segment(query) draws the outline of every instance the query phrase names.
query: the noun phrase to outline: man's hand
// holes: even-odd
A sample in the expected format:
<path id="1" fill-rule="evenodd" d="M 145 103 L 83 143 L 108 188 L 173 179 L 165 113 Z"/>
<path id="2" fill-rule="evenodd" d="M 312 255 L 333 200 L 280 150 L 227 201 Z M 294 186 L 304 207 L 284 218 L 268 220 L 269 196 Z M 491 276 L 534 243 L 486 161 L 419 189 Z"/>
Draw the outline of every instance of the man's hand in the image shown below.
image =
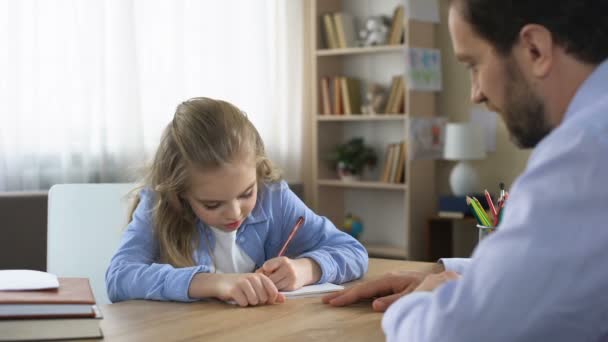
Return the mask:
<path id="1" fill-rule="evenodd" d="M 432 291 L 440 285 L 450 280 L 456 280 L 460 278 L 459 274 L 452 271 L 447 271 L 436 274 L 432 274 L 428 276 L 416 287 L 414 291 Z"/>
<path id="2" fill-rule="evenodd" d="M 367 299 L 376 298 L 371 305 L 374 311 L 383 312 L 395 301 L 401 297 L 410 293 L 423 283 L 424 279 L 428 277 L 429 273 L 410 271 L 405 272 L 393 272 L 386 274 L 380 278 L 364 282 L 347 289 L 324 296 L 322 299 L 324 303 L 334 306 L 344 306 Z"/>

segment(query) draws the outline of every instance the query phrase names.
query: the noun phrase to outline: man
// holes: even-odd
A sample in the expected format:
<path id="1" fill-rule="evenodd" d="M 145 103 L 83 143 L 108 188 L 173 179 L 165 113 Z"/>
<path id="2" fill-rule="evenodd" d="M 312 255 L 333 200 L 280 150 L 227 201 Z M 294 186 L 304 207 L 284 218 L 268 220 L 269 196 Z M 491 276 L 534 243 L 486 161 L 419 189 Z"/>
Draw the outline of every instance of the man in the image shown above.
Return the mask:
<path id="1" fill-rule="evenodd" d="M 524 172 L 512 186 L 504 218 L 498 231 L 479 244 L 470 260 L 444 260 L 445 272 L 431 275 L 416 273 L 391 274 L 379 279 L 324 298 L 324 302 L 337 306 L 346 305 L 365 298 L 381 297 L 372 302 L 375 310 L 386 311 L 382 324 L 388 341 L 608 341 L 608 218 L 608 28 L 608 0 L 450 0 L 449 28 L 456 57 L 470 69 L 472 84 L 472 102 L 484 103 L 492 110 L 500 112 L 514 141 L 522 147 L 535 147 Z"/>

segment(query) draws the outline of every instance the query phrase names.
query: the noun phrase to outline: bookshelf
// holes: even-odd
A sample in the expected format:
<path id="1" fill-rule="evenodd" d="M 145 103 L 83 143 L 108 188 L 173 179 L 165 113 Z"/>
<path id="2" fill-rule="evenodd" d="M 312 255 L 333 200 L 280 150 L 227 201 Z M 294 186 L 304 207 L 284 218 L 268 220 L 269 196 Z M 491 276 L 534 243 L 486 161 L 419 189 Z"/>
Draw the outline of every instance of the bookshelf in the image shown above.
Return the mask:
<path id="1" fill-rule="evenodd" d="M 322 79 L 337 76 L 360 79 L 361 98 L 363 103 L 365 84 L 371 82 L 383 85 L 387 97 L 392 78 L 396 75 L 404 76 L 406 69 L 406 55 L 409 47 L 434 48 L 434 24 L 411 20 L 405 15 L 403 19 L 404 31 L 402 41 L 388 45 L 364 47 L 355 46 L 327 48 L 324 18 L 328 13 L 346 13 L 353 17 L 358 29 L 366 17 L 382 15 L 392 19 L 396 6 L 405 4 L 398 0 L 314 0 L 309 2 L 314 51 L 310 57 L 313 85 L 311 97 L 313 112 L 310 116 L 312 123 L 312 206 L 319 214 L 328 217 L 339 228 L 349 212 L 362 218 L 364 225 L 364 231 L 360 239 L 372 257 L 418 260 L 423 260 L 426 243 L 427 219 L 436 213 L 435 180 L 435 166 L 433 160 L 405 160 L 403 182 L 381 182 L 382 170 L 388 145 L 404 141 L 407 145 L 411 116 L 436 116 L 436 93 L 415 91 L 405 87 L 402 109 L 388 114 L 361 114 L 361 110 L 353 108 L 352 114 L 337 115 L 333 112 L 327 113 L 322 101 Z M 342 181 L 331 167 L 326 158 L 335 146 L 354 137 L 364 137 L 366 145 L 372 146 L 379 157 L 376 168 L 365 173 L 360 181 Z"/>

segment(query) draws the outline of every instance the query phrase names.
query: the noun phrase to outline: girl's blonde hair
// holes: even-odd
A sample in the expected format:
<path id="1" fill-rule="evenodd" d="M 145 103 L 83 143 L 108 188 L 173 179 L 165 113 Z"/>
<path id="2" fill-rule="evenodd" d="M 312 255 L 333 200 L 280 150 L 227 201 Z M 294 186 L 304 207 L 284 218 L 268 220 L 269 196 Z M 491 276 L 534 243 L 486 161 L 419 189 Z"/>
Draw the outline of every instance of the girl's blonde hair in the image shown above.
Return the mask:
<path id="1" fill-rule="evenodd" d="M 194 266 L 193 249 L 197 247 L 195 222 L 196 216 L 186 199 L 182 196 L 189 188 L 189 170 L 194 169 L 202 171 L 216 169 L 234 160 L 244 153 L 254 153 L 259 190 L 265 183 L 278 181 L 281 177 L 280 172 L 266 156 L 263 142 L 259 134 L 244 112 L 228 102 L 197 96 L 178 105 L 173 120 L 164 130 L 159 146 L 152 163 L 148 168 L 144 180 L 144 187 L 150 187 L 156 194 L 153 209 L 153 227 L 155 235 L 159 242 L 161 262 L 168 263 L 176 267 Z M 139 201 L 139 197 L 131 210 L 131 217 Z"/>

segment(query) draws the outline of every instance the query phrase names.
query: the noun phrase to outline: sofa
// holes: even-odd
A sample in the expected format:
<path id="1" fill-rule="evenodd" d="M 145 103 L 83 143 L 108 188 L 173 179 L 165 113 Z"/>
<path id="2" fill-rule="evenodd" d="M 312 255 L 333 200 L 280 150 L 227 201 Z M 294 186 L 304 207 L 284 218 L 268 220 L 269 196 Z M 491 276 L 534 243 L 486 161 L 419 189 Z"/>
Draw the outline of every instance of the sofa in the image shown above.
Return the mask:
<path id="1" fill-rule="evenodd" d="M 35 192 L 0 192 L 0 269 L 29 269 L 46 271 L 47 233 L 47 191 L 37 191 Z"/>

